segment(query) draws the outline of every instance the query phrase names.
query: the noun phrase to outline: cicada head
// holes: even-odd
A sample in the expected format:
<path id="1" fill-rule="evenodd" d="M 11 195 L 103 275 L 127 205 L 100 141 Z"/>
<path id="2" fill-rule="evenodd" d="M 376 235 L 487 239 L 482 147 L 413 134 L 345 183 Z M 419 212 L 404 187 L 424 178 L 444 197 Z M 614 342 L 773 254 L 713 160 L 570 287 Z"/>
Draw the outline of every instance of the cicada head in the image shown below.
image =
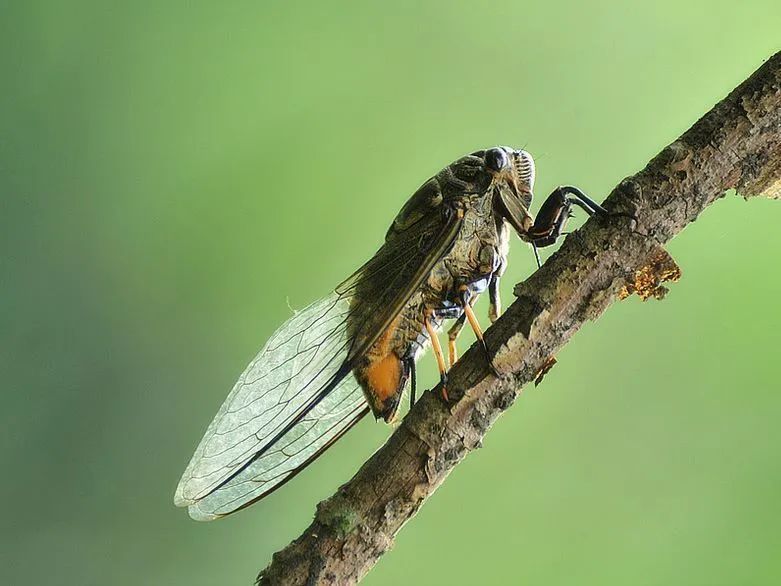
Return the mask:
<path id="1" fill-rule="evenodd" d="M 486 150 L 484 156 L 486 169 L 493 175 L 492 183 L 494 194 L 495 207 L 500 216 L 511 224 L 519 234 L 526 233 L 532 222 L 529 210 L 532 202 L 535 177 L 535 165 L 531 154 L 524 150 L 517 150 L 503 145 Z"/>
<path id="2" fill-rule="evenodd" d="M 535 176 L 535 166 L 533 158 L 530 153 L 522 149 L 518 150 L 505 146 L 501 146 L 486 150 L 484 154 L 486 169 L 494 175 L 494 184 L 498 187 L 506 186 L 513 191 L 523 202 L 527 209 L 531 205 Z"/>

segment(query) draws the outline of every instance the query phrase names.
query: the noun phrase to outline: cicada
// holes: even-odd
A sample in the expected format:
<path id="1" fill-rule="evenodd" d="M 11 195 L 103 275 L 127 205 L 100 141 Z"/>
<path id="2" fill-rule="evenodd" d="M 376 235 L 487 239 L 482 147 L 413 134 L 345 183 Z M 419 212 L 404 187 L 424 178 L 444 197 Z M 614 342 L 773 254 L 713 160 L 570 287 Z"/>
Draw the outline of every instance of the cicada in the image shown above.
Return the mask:
<path id="1" fill-rule="evenodd" d="M 240 377 L 204 435 L 182 477 L 175 494 L 175 505 L 189 507 L 190 516 L 201 521 L 219 518 L 254 503 L 282 485 L 319 456 L 369 412 L 389 423 L 395 418 L 406 386 L 414 397 L 415 362 L 430 344 L 437 360 L 445 401 L 448 365 L 436 334 L 447 320 L 454 321 L 448 331 L 449 366 L 457 360 L 455 340 L 467 320 L 482 344 L 482 333 L 472 307 L 478 297 L 487 290 L 490 302 L 489 317 L 493 322 L 500 314 L 499 282 L 506 269 L 511 230 L 536 249 L 556 242 L 575 204 L 591 215 L 608 213 L 576 187 L 557 187 L 543 204 L 535 220 L 530 213 L 535 177 L 534 160 L 527 151 L 502 146 L 474 152 L 451 163 L 419 187 L 394 219 L 378 252 L 329 295 L 296 313 L 276 331 Z"/>

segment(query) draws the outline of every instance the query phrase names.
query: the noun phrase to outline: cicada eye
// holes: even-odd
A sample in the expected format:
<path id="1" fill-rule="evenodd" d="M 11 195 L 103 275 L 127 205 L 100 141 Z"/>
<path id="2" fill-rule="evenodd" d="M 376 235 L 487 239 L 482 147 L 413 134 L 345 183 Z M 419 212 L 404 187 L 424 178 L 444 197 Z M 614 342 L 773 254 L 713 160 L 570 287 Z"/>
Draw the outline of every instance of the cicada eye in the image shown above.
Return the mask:
<path id="1" fill-rule="evenodd" d="M 485 156 L 485 163 L 487 168 L 495 172 L 501 171 L 509 166 L 509 159 L 505 150 L 501 148 L 493 148 L 486 151 Z"/>

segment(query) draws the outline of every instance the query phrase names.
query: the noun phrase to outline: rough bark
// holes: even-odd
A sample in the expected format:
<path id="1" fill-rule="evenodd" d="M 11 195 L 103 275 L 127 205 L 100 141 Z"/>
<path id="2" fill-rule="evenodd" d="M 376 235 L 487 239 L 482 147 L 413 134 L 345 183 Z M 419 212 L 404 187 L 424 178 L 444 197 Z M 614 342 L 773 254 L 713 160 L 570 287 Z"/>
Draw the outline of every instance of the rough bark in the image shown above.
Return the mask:
<path id="1" fill-rule="evenodd" d="M 733 189 L 743 197 L 763 195 L 781 199 L 781 52 L 775 55 L 677 140 L 663 150 L 642 171 L 623 180 L 603 203 L 615 216 L 591 219 L 562 245 L 540 270 L 514 288 L 517 299 L 485 335 L 500 377 L 490 374 L 484 356 L 473 346 L 451 371 L 448 387 L 451 405 L 445 405 L 437 392 L 426 393 L 388 440 L 335 495 L 319 504 L 313 522 L 298 539 L 273 556 L 272 562 L 258 577 L 258 584 L 350 584 L 358 582 L 393 544 L 395 536 L 464 457 L 479 446 L 483 437 L 501 413 L 512 405 L 523 386 L 539 377 L 551 358 L 587 320 L 596 320 L 612 302 L 634 292 L 645 297 L 663 295 L 662 281 L 679 277 L 678 267 L 661 247 L 712 203 Z"/>

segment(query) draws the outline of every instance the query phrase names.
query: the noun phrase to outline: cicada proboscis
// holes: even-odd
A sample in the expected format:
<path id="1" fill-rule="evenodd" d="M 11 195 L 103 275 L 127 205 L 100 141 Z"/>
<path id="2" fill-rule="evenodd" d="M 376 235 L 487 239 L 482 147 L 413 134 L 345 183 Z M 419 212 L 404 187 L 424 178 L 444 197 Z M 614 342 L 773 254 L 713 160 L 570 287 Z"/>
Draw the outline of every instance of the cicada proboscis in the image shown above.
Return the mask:
<path id="1" fill-rule="evenodd" d="M 408 381 L 414 397 L 415 362 L 431 343 L 444 384 L 448 367 L 436 334 L 446 320 L 455 320 L 448 332 L 450 366 L 456 361 L 455 340 L 467 320 L 482 344 L 482 334 L 471 305 L 487 289 L 490 300 L 489 318 L 494 321 L 500 313 L 499 281 L 506 268 L 511 229 L 536 248 L 554 244 L 575 204 L 591 215 L 608 213 L 575 187 L 559 187 L 545 200 L 535 220 L 530 213 L 535 174 L 533 158 L 525 151 L 504 146 L 474 152 L 455 161 L 424 183 L 404 205 L 387 232 L 384 244 L 366 264 L 328 295 L 295 314 L 270 339 L 240 377 L 204 435 L 176 490 L 175 505 L 189 507 L 190 516 L 201 521 L 219 518 L 255 502 L 283 484 L 319 456 L 369 411 L 388 422 L 394 419 Z"/>

